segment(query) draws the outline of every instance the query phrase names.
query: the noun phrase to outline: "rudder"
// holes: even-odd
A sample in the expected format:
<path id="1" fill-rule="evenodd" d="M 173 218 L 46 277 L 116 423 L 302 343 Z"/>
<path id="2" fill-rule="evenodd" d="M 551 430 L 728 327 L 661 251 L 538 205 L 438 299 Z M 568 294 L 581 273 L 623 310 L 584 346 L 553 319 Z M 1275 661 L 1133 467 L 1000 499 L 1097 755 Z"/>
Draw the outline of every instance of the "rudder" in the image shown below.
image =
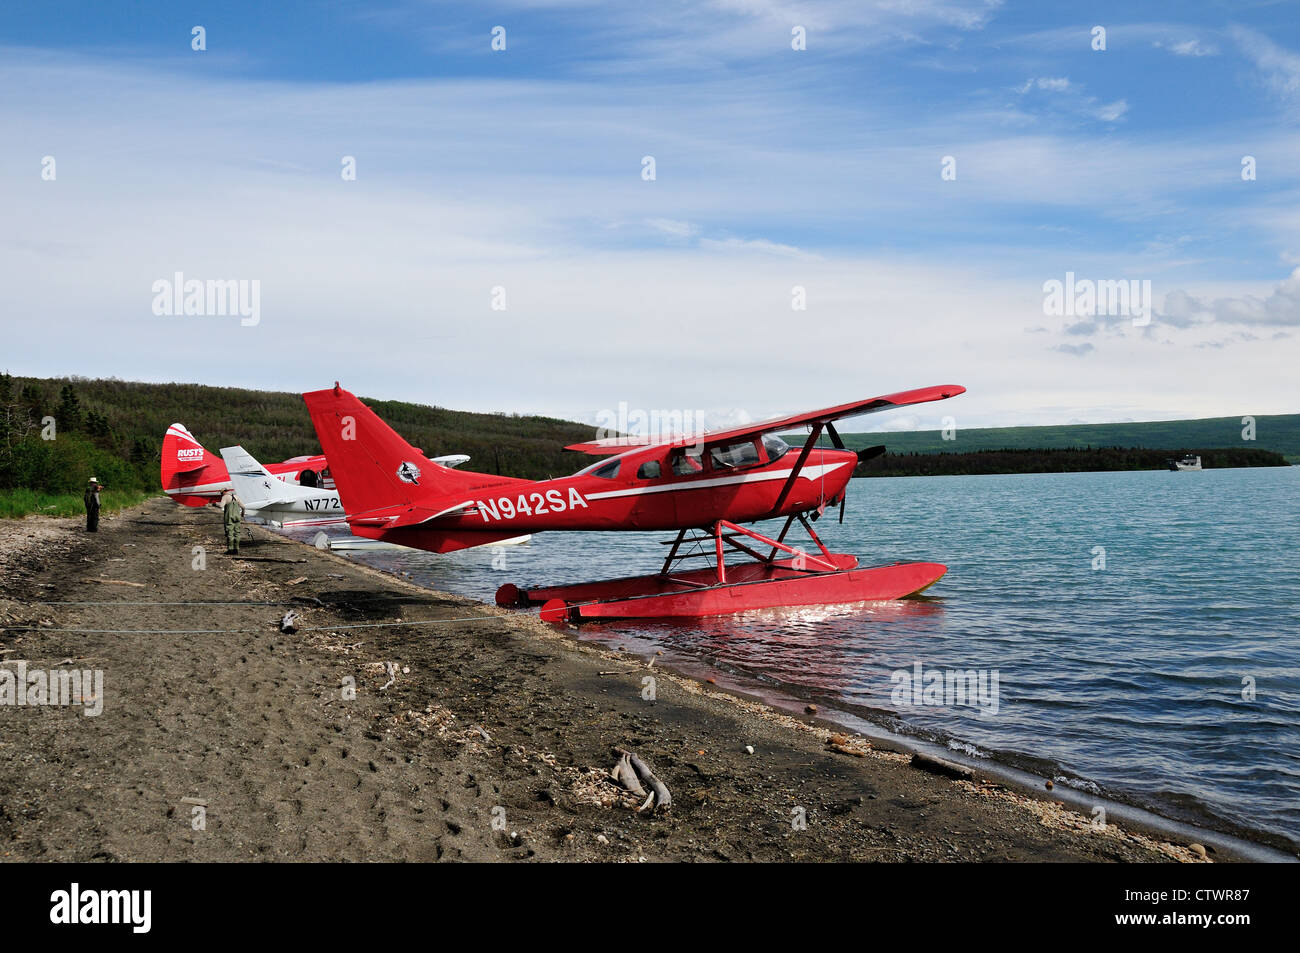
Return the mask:
<path id="1" fill-rule="evenodd" d="M 433 463 L 395 432 L 353 394 L 342 389 L 336 384 L 334 388 L 302 394 L 345 510 L 352 515 L 383 507 L 415 502 L 435 492 L 448 492 L 445 485 L 434 486 L 434 474 L 453 473 Z"/>
<path id="2" fill-rule="evenodd" d="M 220 458 L 208 452 L 181 423 L 172 423 L 165 434 L 160 459 L 160 478 L 163 489 L 174 500 L 185 505 L 199 507 L 206 505 L 219 495 L 223 485 L 228 485 L 228 474 Z"/>

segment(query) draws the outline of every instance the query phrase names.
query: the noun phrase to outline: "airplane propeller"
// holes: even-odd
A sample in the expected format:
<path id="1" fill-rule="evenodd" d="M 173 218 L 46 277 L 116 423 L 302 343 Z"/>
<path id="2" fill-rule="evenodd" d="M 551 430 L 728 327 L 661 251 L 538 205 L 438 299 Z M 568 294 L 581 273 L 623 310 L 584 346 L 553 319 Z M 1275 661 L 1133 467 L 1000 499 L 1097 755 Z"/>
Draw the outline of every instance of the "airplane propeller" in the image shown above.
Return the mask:
<path id="1" fill-rule="evenodd" d="M 882 455 L 887 451 L 885 445 L 877 445 L 857 451 L 858 465 Z M 828 423 L 827 427 L 828 433 L 837 449 L 846 449 L 842 440 L 832 424 Z M 847 487 L 841 496 L 839 514 L 839 523 L 842 524 L 844 520 L 847 498 Z"/>
<path id="2" fill-rule="evenodd" d="M 886 450 L 886 445 L 876 445 L 856 451 L 859 465 L 884 454 Z M 841 450 L 847 449 L 833 422 L 828 421 L 825 425 L 825 430 L 835 448 Z M 847 497 L 847 488 L 841 495 L 839 511 L 839 523 L 842 524 L 844 520 Z M 812 517 L 814 521 L 822 514 L 820 510 Z"/>

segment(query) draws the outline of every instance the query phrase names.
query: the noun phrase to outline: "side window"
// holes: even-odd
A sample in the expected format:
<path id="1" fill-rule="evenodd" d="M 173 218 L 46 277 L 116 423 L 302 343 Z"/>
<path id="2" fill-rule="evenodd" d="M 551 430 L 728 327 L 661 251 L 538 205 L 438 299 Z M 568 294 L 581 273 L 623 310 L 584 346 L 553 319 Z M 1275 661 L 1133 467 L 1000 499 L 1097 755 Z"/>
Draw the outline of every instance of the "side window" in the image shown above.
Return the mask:
<path id="1" fill-rule="evenodd" d="M 640 467 L 637 474 L 638 479 L 646 480 L 651 479 L 658 479 L 661 475 L 661 465 L 659 461 L 655 460 L 651 460 L 643 463 Z"/>
<path id="2" fill-rule="evenodd" d="M 621 461 L 615 460 L 600 467 L 594 471 L 593 475 L 605 479 L 614 479 L 619 472 Z"/>
<path id="3" fill-rule="evenodd" d="M 710 448 L 713 470 L 735 469 L 759 464 L 759 453 L 753 440 L 738 443 Z"/>
<path id="4" fill-rule="evenodd" d="M 678 476 L 687 476 L 697 474 L 703 470 L 700 451 L 693 449 L 680 449 L 673 452 L 671 460 L 671 468 L 673 473 Z"/>
<path id="5" fill-rule="evenodd" d="M 763 436 L 762 441 L 764 446 L 767 451 L 769 462 L 773 462 L 782 457 L 790 448 L 783 439 L 776 435 L 770 433 Z"/>

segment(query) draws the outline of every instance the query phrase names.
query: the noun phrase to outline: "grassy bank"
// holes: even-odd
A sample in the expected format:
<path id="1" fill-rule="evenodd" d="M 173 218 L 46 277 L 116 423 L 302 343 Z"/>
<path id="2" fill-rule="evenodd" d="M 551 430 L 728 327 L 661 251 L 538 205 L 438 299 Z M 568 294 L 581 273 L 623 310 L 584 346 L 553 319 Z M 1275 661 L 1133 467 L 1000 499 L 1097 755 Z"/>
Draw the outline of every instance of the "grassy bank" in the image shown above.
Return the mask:
<path id="1" fill-rule="evenodd" d="M 85 510 L 82 493 L 53 493 L 23 489 L 0 489 L 0 519 L 14 519 L 33 514 L 64 517 L 84 516 Z M 155 494 L 137 490 L 111 490 L 101 491 L 101 512 L 111 512 L 143 502 Z"/>

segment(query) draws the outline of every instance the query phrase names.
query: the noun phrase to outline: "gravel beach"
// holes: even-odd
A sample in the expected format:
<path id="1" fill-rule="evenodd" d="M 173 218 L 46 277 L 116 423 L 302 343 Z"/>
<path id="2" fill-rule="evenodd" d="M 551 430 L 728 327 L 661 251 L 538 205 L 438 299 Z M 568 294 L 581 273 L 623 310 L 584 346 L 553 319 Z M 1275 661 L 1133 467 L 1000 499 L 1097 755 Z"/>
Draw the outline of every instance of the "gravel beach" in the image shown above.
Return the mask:
<path id="1" fill-rule="evenodd" d="M 985 780 L 949 778 L 913 767 L 908 754 L 833 735 L 831 728 L 666 672 L 645 660 L 591 646 L 532 617 L 423 588 L 250 526 L 240 557 L 226 557 L 217 511 L 185 509 L 159 497 L 104 519 L 97 535 L 83 533 L 77 521 L 33 518 L 0 523 L 0 659 L 9 671 L 100 670 L 103 694 L 68 705 L 0 705 L 0 856 L 9 861 L 507 861 L 1204 861 L 1197 852 L 1112 826 L 1096 831 L 1084 815 Z M 608 779 L 616 748 L 630 749 L 647 761 L 673 794 L 669 811 L 648 810 Z M 297 632 L 282 633 L 279 622 L 287 611 L 295 612 Z"/>

